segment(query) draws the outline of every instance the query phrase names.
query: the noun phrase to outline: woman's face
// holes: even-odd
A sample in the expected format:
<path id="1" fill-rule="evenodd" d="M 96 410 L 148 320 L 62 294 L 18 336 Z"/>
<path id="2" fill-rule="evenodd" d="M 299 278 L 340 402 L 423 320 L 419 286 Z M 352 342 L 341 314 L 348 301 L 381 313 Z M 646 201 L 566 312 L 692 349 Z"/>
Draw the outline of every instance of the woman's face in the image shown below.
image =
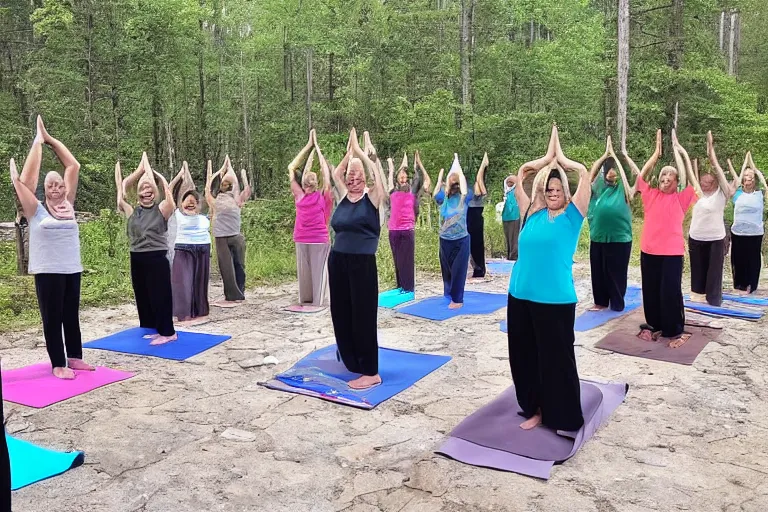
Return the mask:
<path id="1" fill-rule="evenodd" d="M 220 192 L 228 192 L 232 190 L 233 186 L 233 185 L 231 177 L 226 177 L 222 180 L 219 188 Z"/>
<path id="2" fill-rule="evenodd" d="M 63 178 L 57 172 L 53 171 L 47 174 L 44 182 L 45 196 L 47 201 L 53 203 L 58 202 L 66 198 L 66 189 Z"/>
<path id="3" fill-rule="evenodd" d="M 662 169 L 659 179 L 659 189 L 664 193 L 668 194 L 677 192 L 678 184 L 678 178 L 676 170 L 669 168 Z"/>
<path id="4" fill-rule="evenodd" d="M 352 159 L 349 164 L 346 177 L 346 184 L 348 191 L 358 195 L 364 191 L 366 183 L 362 162 L 358 159 Z"/>
<path id="5" fill-rule="evenodd" d="M 458 174 L 454 173 L 449 175 L 447 179 L 447 192 L 449 196 L 456 194 L 460 192 L 460 185 L 459 178 Z"/>
<path id="6" fill-rule="evenodd" d="M 306 172 L 302 178 L 302 188 L 305 194 L 309 194 L 315 192 L 318 186 L 318 179 L 316 173 L 312 172 Z"/>
<path id="7" fill-rule="evenodd" d="M 545 197 L 548 210 L 561 210 L 565 205 L 565 196 L 562 182 L 561 182 L 560 178 L 554 177 L 549 179 L 545 191 Z"/>
<path id="8" fill-rule="evenodd" d="M 747 191 L 752 191 L 755 187 L 755 175 L 754 170 L 750 169 L 746 169 L 742 176 L 742 188 Z"/>
<path id="9" fill-rule="evenodd" d="M 614 168 L 610 168 L 604 175 L 604 178 L 607 184 L 615 184 L 617 179 L 617 173 L 615 169 Z"/>
<path id="10" fill-rule="evenodd" d="M 511 176 L 506 179 L 506 185 L 509 187 L 511 187 L 515 185 L 515 178 Z"/>
<path id="11" fill-rule="evenodd" d="M 397 181 L 398 185 L 403 186 L 408 184 L 408 176 L 406 170 L 402 170 L 398 172 L 397 177 Z"/>
<path id="12" fill-rule="evenodd" d="M 700 180 L 700 185 L 702 190 L 705 194 L 709 195 L 713 193 L 717 190 L 718 186 L 717 182 L 714 177 L 710 174 L 702 174 Z"/>
<path id="13" fill-rule="evenodd" d="M 151 206 L 154 202 L 155 198 L 155 194 L 154 187 L 147 181 L 142 181 L 139 185 L 138 191 L 139 199 L 140 204 L 144 206 Z"/>
<path id="14" fill-rule="evenodd" d="M 200 208 L 199 202 L 194 195 L 190 194 L 183 199 L 182 204 L 182 212 L 186 215 L 195 215 L 199 214 Z"/>

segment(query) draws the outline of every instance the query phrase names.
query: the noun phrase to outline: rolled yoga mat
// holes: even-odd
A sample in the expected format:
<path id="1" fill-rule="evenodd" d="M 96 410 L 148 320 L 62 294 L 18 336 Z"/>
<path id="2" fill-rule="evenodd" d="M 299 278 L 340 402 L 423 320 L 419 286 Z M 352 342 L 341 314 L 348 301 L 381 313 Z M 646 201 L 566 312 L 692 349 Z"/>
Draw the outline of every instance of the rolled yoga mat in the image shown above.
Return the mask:
<path id="1" fill-rule="evenodd" d="M 391 290 L 380 293 L 378 297 L 378 306 L 384 308 L 394 308 L 402 304 L 415 300 L 415 292 L 407 292 L 399 288 Z"/>
<path id="2" fill-rule="evenodd" d="M 95 371 L 85 371 L 75 370 L 76 379 L 70 380 L 59 379 L 52 374 L 51 364 L 46 362 L 9 370 L 2 370 L 3 400 L 35 408 L 42 408 L 88 392 L 101 387 L 133 377 L 134 373 L 102 367 L 96 367 Z"/>
<path id="3" fill-rule="evenodd" d="M 514 387 L 510 387 L 498 397 L 465 419 L 454 429 L 436 452 L 467 464 L 517 473 L 543 479 L 548 479 L 555 464 L 568 460 L 590 439 L 600 426 L 604 424 L 625 398 L 628 388 L 625 383 L 604 383 L 581 379 L 581 397 L 584 426 L 576 432 L 556 431 L 542 425 L 531 430 L 524 430 L 518 427 L 526 419 L 518 414 L 521 410 L 517 401 Z"/>
<path id="4" fill-rule="evenodd" d="M 10 458 L 12 490 L 16 490 L 40 481 L 59 475 L 71 469 L 82 465 L 84 461 L 84 455 L 83 451 L 67 452 L 59 452 L 43 448 L 22 440 L 6 435 L 6 440 Z"/>
<path id="5" fill-rule="evenodd" d="M 441 321 L 463 315 L 480 315 L 493 313 L 507 305 L 507 294 L 465 291 L 463 307 L 456 309 L 449 309 L 448 306 L 452 300 L 448 297 L 431 297 L 397 309 L 398 312 L 437 321 Z"/>
<path id="6" fill-rule="evenodd" d="M 737 307 L 719 306 L 714 306 L 704 303 L 690 301 L 686 296 L 685 305 L 686 308 L 691 310 L 713 315 L 752 321 L 756 321 L 763 317 L 762 311 L 743 309 Z"/>
<path id="7" fill-rule="evenodd" d="M 759 297 L 750 295 L 746 296 L 730 294 L 723 294 L 723 299 L 726 300 L 742 304 L 758 306 L 768 307 L 768 298 L 764 297 Z"/>
<path id="8" fill-rule="evenodd" d="M 299 361 L 289 370 L 279 374 L 272 380 L 261 384 L 267 388 L 310 396 L 363 409 L 372 409 L 381 403 L 408 388 L 452 359 L 448 356 L 417 353 L 379 347 L 379 373 L 382 379 L 382 384 L 365 390 L 352 390 L 346 383 L 360 376 L 347 370 L 342 362 L 337 361 L 336 352 L 336 345 L 331 345 L 313 352 Z"/>
<path id="9" fill-rule="evenodd" d="M 625 297 L 625 307 L 623 311 L 615 311 L 608 309 L 597 311 L 586 311 L 576 318 L 574 328 L 575 332 L 584 332 L 600 326 L 614 319 L 628 314 L 638 308 L 642 305 L 642 295 L 641 288 L 636 285 L 629 285 Z"/>
<path id="10" fill-rule="evenodd" d="M 150 339 L 144 339 L 144 335 L 155 334 L 156 330 L 138 327 L 121 331 L 84 344 L 83 348 L 105 350 L 129 354 L 149 356 L 180 361 L 199 354 L 231 338 L 229 335 L 218 335 L 181 331 L 177 331 L 178 340 L 160 345 L 150 345 Z"/>
<path id="11" fill-rule="evenodd" d="M 639 339 L 637 335 L 640 331 L 640 325 L 645 322 L 643 312 L 636 312 L 623 320 L 617 330 L 612 331 L 599 341 L 594 347 L 636 357 L 687 365 L 691 365 L 707 344 L 719 337 L 721 329 L 709 327 L 696 326 L 686 323 L 685 331 L 693 335 L 683 346 L 671 349 L 668 345 L 670 339 L 664 338 L 650 342 Z"/>

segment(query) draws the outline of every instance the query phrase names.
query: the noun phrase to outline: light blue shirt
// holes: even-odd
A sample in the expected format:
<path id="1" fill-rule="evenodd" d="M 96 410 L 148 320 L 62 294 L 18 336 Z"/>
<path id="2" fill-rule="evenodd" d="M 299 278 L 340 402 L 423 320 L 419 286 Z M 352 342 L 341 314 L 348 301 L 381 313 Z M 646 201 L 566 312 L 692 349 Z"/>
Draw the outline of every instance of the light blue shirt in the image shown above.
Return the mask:
<path id="1" fill-rule="evenodd" d="M 547 208 L 542 209 L 529 216 L 519 235 L 519 257 L 511 273 L 508 293 L 518 299 L 547 304 L 571 304 L 577 302 L 572 270 L 573 261 L 584 217 L 572 201 L 566 208 L 565 212 L 550 220 Z"/>
<path id="2" fill-rule="evenodd" d="M 457 240 L 468 236 L 467 226 L 466 222 L 468 206 L 474 195 L 470 188 L 463 204 L 460 204 L 461 195 L 458 193 L 450 196 L 446 199 L 445 194 L 442 190 L 435 196 L 435 200 L 440 207 L 441 224 L 439 230 L 439 234 L 440 238 L 448 240 Z"/>

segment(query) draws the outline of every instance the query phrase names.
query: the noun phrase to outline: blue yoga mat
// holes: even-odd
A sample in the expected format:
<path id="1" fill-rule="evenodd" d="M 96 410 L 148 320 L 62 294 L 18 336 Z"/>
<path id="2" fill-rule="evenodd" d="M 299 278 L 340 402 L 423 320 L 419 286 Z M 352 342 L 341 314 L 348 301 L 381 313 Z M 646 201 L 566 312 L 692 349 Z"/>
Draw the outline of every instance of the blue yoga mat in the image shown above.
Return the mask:
<path id="1" fill-rule="evenodd" d="M 507 320 L 503 320 L 499 322 L 500 331 L 506 333 L 508 332 Z"/>
<path id="2" fill-rule="evenodd" d="M 399 288 L 379 293 L 378 302 L 379 307 L 388 308 L 395 308 L 395 307 L 415 299 L 415 292 L 406 292 Z"/>
<path id="3" fill-rule="evenodd" d="M 462 308 L 450 310 L 448 306 L 451 301 L 449 297 L 433 297 L 421 300 L 413 304 L 404 306 L 397 309 L 398 312 L 433 320 L 441 321 L 463 315 L 480 315 L 493 313 L 507 305 L 507 294 L 467 291 L 464 295 L 464 303 Z"/>
<path id="4" fill-rule="evenodd" d="M 492 273 L 497 274 L 504 274 L 509 275 L 511 272 L 514 265 L 514 261 L 498 260 L 486 261 L 486 269 Z"/>
<path id="5" fill-rule="evenodd" d="M 83 464 L 84 460 L 84 453 L 79 451 L 71 452 L 59 452 L 43 448 L 22 440 L 6 435 L 6 439 L 9 451 L 11 471 L 11 487 L 13 491 L 37 482 L 56 476 Z"/>
<path id="6" fill-rule="evenodd" d="M 763 312 L 755 312 L 746 310 L 724 307 L 713 306 L 705 303 L 701 303 L 685 300 L 685 307 L 692 310 L 715 315 L 740 319 L 751 320 L 758 320 L 763 317 Z"/>
<path id="7" fill-rule="evenodd" d="M 734 302 L 743 304 L 759 306 L 764 306 L 768 307 L 768 298 L 761 297 L 745 296 L 729 294 L 723 294 L 723 299 Z"/>
<path id="8" fill-rule="evenodd" d="M 408 388 L 449 361 L 450 356 L 417 353 L 379 347 L 379 373 L 382 379 L 382 384 L 366 390 L 357 391 L 348 387 L 347 382 L 360 376 L 350 372 L 336 358 L 336 345 L 331 345 L 313 352 L 299 361 L 289 370 L 277 375 L 274 379 L 263 384 L 267 388 L 311 396 L 364 409 L 372 409 L 379 404 Z"/>
<path id="9" fill-rule="evenodd" d="M 153 329 L 135 327 L 84 344 L 83 348 L 106 350 L 128 354 L 143 355 L 179 361 L 184 360 L 201 353 L 231 338 L 227 335 L 216 335 L 201 333 L 177 331 L 178 340 L 157 346 L 150 345 L 151 340 L 142 338 L 144 335 L 157 333 Z"/>
<path id="10" fill-rule="evenodd" d="M 587 331 L 602 325 L 613 319 L 623 316 L 636 309 L 642 305 L 642 295 L 640 287 L 631 285 L 627 289 L 625 296 L 625 309 L 622 311 L 615 311 L 608 309 L 600 311 L 586 311 L 577 317 L 575 321 L 574 330 L 578 332 L 582 332 Z"/>

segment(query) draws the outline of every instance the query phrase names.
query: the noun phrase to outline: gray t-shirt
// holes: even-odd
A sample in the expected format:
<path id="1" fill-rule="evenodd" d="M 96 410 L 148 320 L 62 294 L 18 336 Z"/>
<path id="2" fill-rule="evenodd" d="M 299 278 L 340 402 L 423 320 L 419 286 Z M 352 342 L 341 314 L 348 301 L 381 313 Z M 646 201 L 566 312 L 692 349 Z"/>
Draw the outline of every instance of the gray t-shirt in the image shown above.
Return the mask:
<path id="1" fill-rule="evenodd" d="M 240 234 L 241 224 L 241 209 L 238 205 L 233 192 L 221 192 L 215 197 L 214 210 L 213 233 L 214 237 L 226 237 Z"/>
<path id="2" fill-rule="evenodd" d="M 159 208 L 159 204 L 155 204 L 150 208 L 146 208 L 140 205 L 136 207 L 127 224 L 127 231 L 131 252 L 168 251 L 167 222 Z"/>
<path id="3" fill-rule="evenodd" d="M 28 269 L 30 274 L 75 274 L 83 271 L 81 260 L 79 233 L 79 227 L 75 219 L 61 220 L 51 216 L 43 204 L 39 203 L 34 216 L 29 221 L 29 260 Z"/>
<path id="4" fill-rule="evenodd" d="M 485 206 L 487 195 L 473 195 L 468 203 L 468 207 L 473 208 L 479 207 L 482 208 Z"/>

